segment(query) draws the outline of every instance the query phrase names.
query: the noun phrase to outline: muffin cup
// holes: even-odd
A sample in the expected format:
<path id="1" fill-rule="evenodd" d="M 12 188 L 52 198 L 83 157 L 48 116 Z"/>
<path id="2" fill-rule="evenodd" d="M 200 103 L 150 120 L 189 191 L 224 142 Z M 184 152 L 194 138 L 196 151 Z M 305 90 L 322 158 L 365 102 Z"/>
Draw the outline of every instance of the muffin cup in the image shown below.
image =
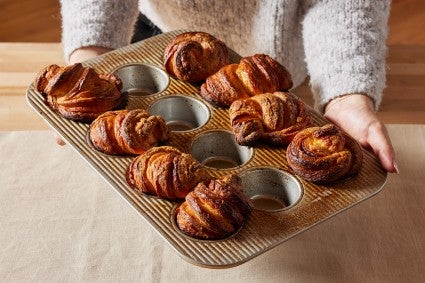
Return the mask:
<path id="1" fill-rule="evenodd" d="M 205 104 L 196 98 L 182 95 L 173 95 L 160 98 L 150 105 L 148 110 L 151 115 L 159 115 L 164 119 L 172 131 L 179 132 L 189 131 L 197 129 L 206 124 L 210 118 L 210 110 Z"/>
<path id="2" fill-rule="evenodd" d="M 190 152 L 196 160 L 205 166 L 217 169 L 232 169 L 243 165 L 251 159 L 253 152 L 251 148 L 238 145 L 232 132 L 224 130 L 211 130 L 204 132 L 193 139 L 191 145 Z"/>
<path id="3" fill-rule="evenodd" d="M 134 63 L 130 64 L 124 65 L 114 70 L 113 74 L 117 76 L 122 80 L 123 86 L 122 91 L 127 93 L 131 96 L 139 96 L 143 97 L 153 95 L 161 92 L 165 90 L 168 86 L 170 81 L 169 77 L 166 72 L 159 68 L 152 65 L 147 64 L 143 63 Z"/>
<path id="4" fill-rule="evenodd" d="M 303 187 L 296 177 L 284 171 L 268 167 L 262 167 L 260 168 L 254 168 L 240 174 L 245 194 L 251 199 L 254 209 L 269 212 L 277 212 L 289 209 L 298 203 L 303 194 Z"/>

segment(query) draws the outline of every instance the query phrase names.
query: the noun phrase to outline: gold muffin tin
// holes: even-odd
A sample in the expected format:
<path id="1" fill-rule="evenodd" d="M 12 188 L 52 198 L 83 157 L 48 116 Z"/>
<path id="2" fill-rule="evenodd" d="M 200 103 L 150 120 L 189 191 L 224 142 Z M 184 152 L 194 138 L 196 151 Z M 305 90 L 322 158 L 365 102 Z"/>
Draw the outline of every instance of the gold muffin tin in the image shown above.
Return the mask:
<path id="1" fill-rule="evenodd" d="M 181 233 L 175 225 L 173 212 L 177 203 L 145 195 L 141 195 L 132 190 L 126 181 L 125 172 L 134 157 L 123 157 L 109 156 L 96 151 L 87 141 L 86 137 L 89 125 L 68 120 L 53 112 L 44 102 L 42 95 L 36 91 L 32 83 L 27 90 L 27 101 L 36 112 L 117 192 L 172 246 L 179 255 L 189 262 L 200 266 L 212 268 L 223 268 L 239 265 L 269 250 L 311 227 L 378 193 L 386 182 L 387 175 L 373 155 L 364 149 L 364 161 L 359 173 L 350 179 L 331 185 L 319 185 L 308 182 L 294 175 L 287 163 L 284 149 L 263 145 L 251 148 L 238 146 L 235 142 L 231 129 L 227 110 L 212 106 L 199 95 L 199 85 L 185 83 L 170 77 L 165 73 L 162 64 L 162 57 L 165 48 L 172 38 L 184 31 L 176 31 L 156 36 L 148 39 L 110 52 L 84 63 L 102 73 L 114 72 L 124 79 L 124 90 L 129 91 L 128 109 L 142 108 L 147 110 L 152 114 L 161 114 L 173 129 L 170 140 L 165 143 L 191 155 L 204 164 L 210 175 L 219 177 L 232 173 L 240 175 L 243 181 L 245 193 L 252 198 L 255 208 L 246 223 L 237 233 L 223 240 L 209 241 L 195 239 Z M 314 125 L 324 125 L 327 121 L 320 115 L 312 110 Z M 231 51 L 231 62 L 237 62 L 240 57 Z"/>

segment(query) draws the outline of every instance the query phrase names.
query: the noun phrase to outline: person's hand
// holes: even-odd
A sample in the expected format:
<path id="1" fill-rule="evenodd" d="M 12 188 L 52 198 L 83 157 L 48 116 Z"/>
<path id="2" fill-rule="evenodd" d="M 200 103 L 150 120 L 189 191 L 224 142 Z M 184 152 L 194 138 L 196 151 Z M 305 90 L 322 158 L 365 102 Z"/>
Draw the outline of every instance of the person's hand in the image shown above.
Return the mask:
<path id="1" fill-rule="evenodd" d="M 72 52 L 69 58 L 69 64 L 73 64 L 82 62 L 95 57 L 112 50 L 113 49 L 95 46 L 90 46 L 88 47 L 82 47 Z"/>
<path id="2" fill-rule="evenodd" d="M 375 112 L 373 102 L 369 97 L 361 94 L 352 94 L 333 99 L 326 105 L 324 116 L 329 120 L 344 130 L 359 142 L 363 147 L 372 149 L 383 167 L 387 172 L 398 173 L 398 168 L 395 161 L 395 153 L 386 128 L 384 124 L 380 121 Z"/>
<path id="3" fill-rule="evenodd" d="M 77 49 L 70 55 L 68 64 L 70 65 L 72 64 L 79 63 L 84 61 L 95 57 L 112 50 L 112 49 L 94 46 L 89 46 L 91 47 L 84 47 Z M 55 140 L 57 144 L 61 146 L 65 145 L 65 143 L 56 133 L 55 136 Z"/>

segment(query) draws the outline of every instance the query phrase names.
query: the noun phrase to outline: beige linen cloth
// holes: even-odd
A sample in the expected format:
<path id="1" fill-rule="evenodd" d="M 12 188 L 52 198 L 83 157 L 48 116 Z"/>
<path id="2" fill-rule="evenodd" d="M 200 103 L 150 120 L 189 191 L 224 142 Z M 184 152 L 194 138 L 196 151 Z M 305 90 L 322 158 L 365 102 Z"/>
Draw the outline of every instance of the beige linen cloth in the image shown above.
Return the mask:
<path id="1" fill-rule="evenodd" d="M 209 269 L 193 265 L 180 258 L 170 245 L 113 190 L 70 146 L 61 147 L 56 145 L 51 131 L 29 132 L 0 132 L 0 248 L 0 282 L 269 282 L 401 282 L 417 282 L 423 275 L 425 263 L 424 257 L 425 217 L 424 208 L 425 193 L 423 176 L 425 171 L 418 154 L 422 154 L 422 162 L 425 151 L 423 144 L 425 128 L 394 126 L 390 128 L 397 151 L 401 153 L 398 161 L 402 171 L 412 164 L 409 180 L 401 175 L 391 175 L 384 190 L 376 196 L 295 237 L 273 249 L 241 265 L 226 269 Z M 400 149 L 406 142 L 421 149 L 419 153 L 407 152 Z M 419 133 L 423 139 L 413 139 Z"/>

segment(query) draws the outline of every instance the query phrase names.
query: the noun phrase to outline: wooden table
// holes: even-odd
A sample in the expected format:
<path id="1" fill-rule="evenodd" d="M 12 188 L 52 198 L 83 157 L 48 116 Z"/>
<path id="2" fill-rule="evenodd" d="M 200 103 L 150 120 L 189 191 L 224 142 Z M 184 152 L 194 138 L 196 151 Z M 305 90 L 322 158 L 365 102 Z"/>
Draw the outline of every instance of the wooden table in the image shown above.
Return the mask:
<path id="1" fill-rule="evenodd" d="M 69 147 L 56 146 L 49 128 L 25 102 L 25 91 L 39 70 L 50 63 L 64 64 L 60 43 L 0 43 L 0 203 L 0 245 L 4 249 L 0 256 L 0 277 L 8 281 L 131 281 L 146 276 L 153 281 L 166 281 L 170 279 L 187 282 L 225 282 L 242 280 L 250 282 L 423 282 L 425 267 L 425 82 L 425 46 L 393 46 L 389 48 L 387 86 L 379 115 L 387 125 L 396 151 L 400 174 L 391 174 L 382 192 L 370 199 L 303 233 L 268 252 L 240 266 L 220 271 L 196 267 L 179 258 L 170 247 L 117 196 L 107 186 Z M 309 86 L 305 84 L 294 91 L 311 105 Z M 66 180 L 58 189 L 57 180 Z"/>
<path id="2" fill-rule="evenodd" d="M 38 71 L 50 64 L 64 64 L 61 46 L 59 43 L 0 43 L 0 131 L 23 130 L 37 130 L 48 129 L 47 125 L 32 110 L 25 101 L 25 97 L 26 89 L 35 78 Z"/>

